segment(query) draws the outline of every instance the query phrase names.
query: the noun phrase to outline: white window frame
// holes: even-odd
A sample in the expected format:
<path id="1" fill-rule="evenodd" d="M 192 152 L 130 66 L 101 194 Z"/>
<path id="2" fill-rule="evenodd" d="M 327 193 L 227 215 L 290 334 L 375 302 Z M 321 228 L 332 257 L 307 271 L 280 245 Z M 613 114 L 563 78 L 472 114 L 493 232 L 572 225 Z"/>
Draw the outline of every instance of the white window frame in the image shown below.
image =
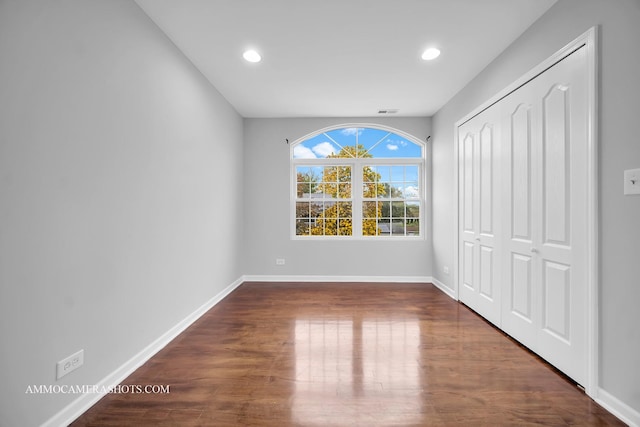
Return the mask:
<path id="1" fill-rule="evenodd" d="M 289 152 L 290 166 L 289 178 L 290 182 L 290 235 L 292 240 L 324 240 L 328 241 L 345 240 L 387 241 L 418 240 L 426 240 L 426 181 L 425 177 L 426 161 L 426 144 L 413 136 L 394 128 L 375 124 L 353 123 L 348 123 L 328 127 L 315 131 L 304 136 L 291 143 Z M 420 202 L 419 231 L 418 236 L 396 235 L 384 236 L 380 235 L 368 236 L 362 236 L 362 207 L 364 199 L 362 195 L 362 188 L 363 184 L 362 171 L 364 166 L 418 166 L 419 192 L 419 199 L 402 199 L 406 201 L 416 200 Z M 299 166 L 342 166 L 348 166 L 352 168 L 351 176 L 352 194 L 350 199 L 343 199 L 352 201 L 352 235 L 348 236 L 332 235 L 320 235 L 304 236 L 296 234 L 297 175 L 295 170 Z M 420 146 L 422 154 L 420 158 L 329 158 L 307 159 L 295 159 L 293 155 L 295 146 L 319 134 L 343 128 L 369 128 L 381 130 L 396 134 Z"/>

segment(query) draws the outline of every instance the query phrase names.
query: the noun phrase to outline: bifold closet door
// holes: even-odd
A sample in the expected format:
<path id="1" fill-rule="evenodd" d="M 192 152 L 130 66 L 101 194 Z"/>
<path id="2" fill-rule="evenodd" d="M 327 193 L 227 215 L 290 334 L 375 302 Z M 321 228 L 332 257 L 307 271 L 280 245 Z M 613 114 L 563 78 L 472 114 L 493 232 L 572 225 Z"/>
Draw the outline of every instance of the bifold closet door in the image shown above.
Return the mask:
<path id="1" fill-rule="evenodd" d="M 586 381 L 586 313 L 587 159 L 588 100 L 587 96 L 586 49 L 582 47 L 501 101 L 503 140 L 506 167 L 504 177 L 504 234 L 502 328 L 579 383 Z"/>
<path id="2" fill-rule="evenodd" d="M 499 241 L 500 195 L 499 179 L 500 121 L 499 108 L 488 109 L 458 128 L 459 154 L 459 177 L 460 189 L 459 193 L 460 231 L 459 254 L 460 300 L 496 325 L 500 326 L 501 307 L 500 292 L 501 294 Z"/>
<path id="3" fill-rule="evenodd" d="M 460 300 L 578 382 L 586 383 L 587 351 L 587 229 L 588 149 L 587 143 L 588 117 L 587 62 L 586 48 L 582 47 L 465 123 L 458 127 L 459 214 L 458 269 Z"/>

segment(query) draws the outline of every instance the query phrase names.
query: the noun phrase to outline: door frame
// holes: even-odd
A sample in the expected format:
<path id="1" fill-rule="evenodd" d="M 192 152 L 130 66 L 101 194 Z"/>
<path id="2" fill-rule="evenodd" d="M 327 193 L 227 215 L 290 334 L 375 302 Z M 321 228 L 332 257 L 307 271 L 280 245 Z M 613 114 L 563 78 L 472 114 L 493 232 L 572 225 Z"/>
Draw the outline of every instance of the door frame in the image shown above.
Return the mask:
<path id="1" fill-rule="evenodd" d="M 588 206 L 587 213 L 587 290 L 586 306 L 587 320 L 587 369 L 586 384 L 583 384 L 586 394 L 595 399 L 597 395 L 599 380 L 598 374 L 599 358 L 599 306 L 598 279 L 599 275 L 598 232 L 598 126 L 597 96 L 598 92 L 598 52 L 597 47 L 598 27 L 594 26 L 565 46 L 459 120 L 454 123 L 454 220 L 453 295 L 455 299 L 459 300 L 460 279 L 459 274 L 459 256 L 460 252 L 459 241 L 459 199 L 460 195 L 459 170 L 459 151 L 458 128 L 470 119 L 527 83 L 581 47 L 586 48 L 587 62 L 588 124 L 587 137 L 587 202 Z"/>

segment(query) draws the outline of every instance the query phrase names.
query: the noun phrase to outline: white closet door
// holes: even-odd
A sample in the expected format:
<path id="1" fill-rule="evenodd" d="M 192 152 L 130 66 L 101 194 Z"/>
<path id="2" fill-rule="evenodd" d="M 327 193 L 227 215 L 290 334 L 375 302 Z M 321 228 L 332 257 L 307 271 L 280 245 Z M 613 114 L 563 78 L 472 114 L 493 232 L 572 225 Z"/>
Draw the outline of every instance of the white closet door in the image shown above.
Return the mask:
<path id="1" fill-rule="evenodd" d="M 584 384 L 586 380 L 586 313 L 587 221 L 587 132 L 588 126 L 586 64 L 586 50 L 584 46 L 503 100 L 505 144 L 504 149 L 507 162 L 504 193 L 506 198 L 505 233 L 503 329 L 578 382 Z"/>
<path id="2" fill-rule="evenodd" d="M 463 302 L 493 323 L 499 326 L 501 313 L 500 306 L 500 298 L 499 241 L 498 237 L 500 192 L 499 181 L 500 117 L 498 108 L 489 108 L 463 125 L 459 128 L 460 178 L 460 210 L 459 275 L 461 279 L 460 298 Z"/>
<path id="3" fill-rule="evenodd" d="M 505 155 L 505 175 L 503 180 L 505 201 L 504 254 L 502 269 L 504 280 L 502 314 L 502 329 L 509 334 L 530 348 L 535 351 L 537 342 L 538 316 L 537 281 L 534 257 L 536 233 L 535 229 L 537 217 L 535 214 L 537 181 L 539 180 L 537 142 L 538 118 L 535 112 L 535 93 L 531 85 L 525 85 L 501 101 L 504 133 L 503 148 Z"/>

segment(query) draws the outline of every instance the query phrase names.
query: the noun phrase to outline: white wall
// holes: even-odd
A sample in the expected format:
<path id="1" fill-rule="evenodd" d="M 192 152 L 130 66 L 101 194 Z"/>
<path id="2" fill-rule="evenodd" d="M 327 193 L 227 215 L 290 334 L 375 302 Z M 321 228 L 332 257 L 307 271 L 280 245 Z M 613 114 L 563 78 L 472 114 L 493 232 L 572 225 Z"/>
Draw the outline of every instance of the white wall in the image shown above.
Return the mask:
<path id="1" fill-rule="evenodd" d="M 132 1 L 41 0 L 1 0 L 0 5 L 0 347 L 0 426 L 33 426 L 44 422 L 78 396 L 24 394 L 29 384 L 95 384 L 242 275 L 238 250 L 242 239 L 242 119 Z M 55 381 L 55 362 L 81 349 L 85 349 L 85 365 L 61 380 Z"/>
<path id="2" fill-rule="evenodd" d="M 350 123 L 375 123 L 404 131 L 423 141 L 430 135 L 430 118 L 294 118 L 290 119 L 245 119 L 245 189 L 244 193 L 245 219 L 245 230 L 244 273 L 251 276 L 285 276 L 380 276 L 411 277 L 431 275 L 430 218 L 427 218 L 427 239 L 408 242 L 370 241 L 312 241 L 290 240 L 290 153 L 285 138 L 292 142 L 310 133 L 329 126 Z M 286 264 L 280 267 L 275 264 L 275 258 L 285 258 Z M 430 148 L 427 144 L 427 163 L 430 163 Z M 426 214 L 431 217 L 428 205 Z"/>
<path id="3" fill-rule="evenodd" d="M 640 312 L 637 307 L 640 297 L 640 268 L 637 245 L 640 240 L 640 196 L 623 197 L 623 169 L 640 168 L 640 145 L 635 128 L 640 110 L 640 0 L 560 0 L 550 10 L 433 117 L 433 179 L 434 277 L 452 288 L 452 276 L 442 273 L 442 265 L 452 266 L 454 246 L 453 237 L 453 157 L 454 123 L 483 102 L 592 26 L 599 25 L 601 66 L 599 153 L 600 239 L 600 387 L 636 411 L 640 411 L 640 327 Z"/>

